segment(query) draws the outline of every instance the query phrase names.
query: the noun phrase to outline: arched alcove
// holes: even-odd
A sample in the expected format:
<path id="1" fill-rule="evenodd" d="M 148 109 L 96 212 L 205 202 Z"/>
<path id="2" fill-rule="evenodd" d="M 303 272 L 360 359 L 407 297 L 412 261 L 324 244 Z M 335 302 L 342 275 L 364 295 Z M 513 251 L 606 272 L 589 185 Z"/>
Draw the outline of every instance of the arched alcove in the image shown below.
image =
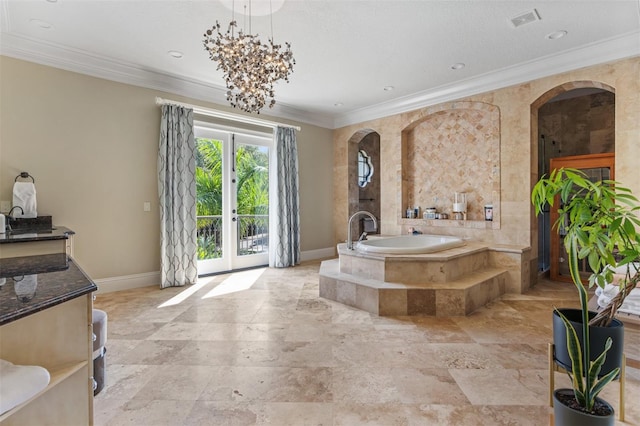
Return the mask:
<path id="1" fill-rule="evenodd" d="M 573 81 L 554 87 L 543 94 L 531 104 L 531 141 L 532 145 L 531 186 L 543 175 L 549 172 L 551 160 L 571 165 L 573 161 L 579 161 L 582 156 L 598 154 L 615 153 L 615 90 L 612 86 L 596 81 Z M 536 217 L 532 209 L 531 226 L 531 235 L 532 247 L 537 247 L 537 269 L 539 273 L 547 273 L 551 268 L 551 264 L 559 261 L 560 248 L 553 249 L 557 244 L 554 240 L 550 214 L 547 210 Z M 563 158 L 569 162 L 564 163 Z"/>
<path id="2" fill-rule="evenodd" d="M 361 129 L 352 135 L 348 142 L 348 202 L 349 206 L 348 211 L 349 217 L 359 210 L 365 210 L 371 212 L 379 221 L 381 216 L 380 198 L 381 194 L 380 167 L 380 136 L 374 129 Z M 370 223 L 363 217 L 358 221 L 359 225 L 352 228 L 352 238 L 357 239 L 363 231 L 373 232 Z M 362 176 L 363 169 L 366 176 Z"/>
<path id="3" fill-rule="evenodd" d="M 402 186 L 398 217 L 403 218 L 408 207 L 418 206 L 422 208 L 433 207 L 438 211 L 449 214 L 450 220 L 436 220 L 430 225 L 439 226 L 467 226 L 474 222 L 480 227 L 499 228 L 500 224 L 500 112 L 497 106 L 481 102 L 460 101 L 442 104 L 426 109 L 422 115 L 403 129 L 401 142 L 402 156 Z M 467 196 L 467 223 L 451 220 L 454 192 L 465 192 Z M 493 222 L 485 224 L 484 207 L 488 204 L 493 204 Z"/>

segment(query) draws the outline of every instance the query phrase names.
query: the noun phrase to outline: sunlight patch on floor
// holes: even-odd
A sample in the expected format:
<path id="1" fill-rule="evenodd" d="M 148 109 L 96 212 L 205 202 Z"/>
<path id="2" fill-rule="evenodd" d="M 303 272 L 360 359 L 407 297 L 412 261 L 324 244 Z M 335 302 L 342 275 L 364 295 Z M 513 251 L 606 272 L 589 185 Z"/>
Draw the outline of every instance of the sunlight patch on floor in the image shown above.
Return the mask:
<path id="1" fill-rule="evenodd" d="M 158 308 L 162 308 L 179 304 L 204 287 L 212 281 L 215 277 L 208 277 L 204 278 L 199 278 L 196 284 L 189 287 L 180 293 L 158 306 Z"/>
<path id="2" fill-rule="evenodd" d="M 245 271 L 232 273 L 228 278 L 223 281 L 203 297 L 204 299 L 247 290 L 253 286 L 257 280 L 264 272 L 266 268 L 260 268 L 258 269 L 253 269 Z"/>

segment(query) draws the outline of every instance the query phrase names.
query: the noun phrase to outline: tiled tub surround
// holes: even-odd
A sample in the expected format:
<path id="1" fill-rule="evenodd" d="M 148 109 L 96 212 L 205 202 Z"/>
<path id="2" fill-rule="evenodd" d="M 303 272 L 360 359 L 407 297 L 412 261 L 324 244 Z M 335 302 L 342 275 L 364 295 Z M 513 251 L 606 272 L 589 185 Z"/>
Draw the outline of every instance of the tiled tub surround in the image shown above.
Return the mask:
<path id="1" fill-rule="evenodd" d="M 345 240 L 349 213 L 349 165 L 348 146 L 350 139 L 364 130 L 378 133 L 380 137 L 381 162 L 380 166 L 381 182 L 381 234 L 405 234 L 407 226 L 419 226 L 424 233 L 439 233 L 483 241 L 490 245 L 501 244 L 532 247 L 530 261 L 533 283 L 537 279 L 538 235 L 538 222 L 531 207 L 530 192 L 533 185 L 538 179 L 538 108 L 559 94 L 577 88 L 596 87 L 615 92 L 615 123 L 616 179 L 624 183 L 636 194 L 640 193 L 640 181 L 637 177 L 638 170 L 640 122 L 637 118 L 640 110 L 640 80 L 638 76 L 640 68 L 640 56 L 610 63 L 587 67 L 466 97 L 462 101 L 483 103 L 497 107 L 500 114 L 499 140 L 500 192 L 500 202 L 493 200 L 494 222 L 472 221 L 482 227 L 471 226 L 468 222 L 461 226 L 459 221 L 428 221 L 421 224 L 408 223 L 409 219 L 399 219 L 401 212 L 408 207 L 402 204 L 402 134 L 405 129 L 422 118 L 441 111 L 451 109 L 452 102 L 423 106 L 413 110 L 345 126 L 334 130 L 334 197 L 333 222 L 336 243 Z M 445 176 L 448 182 L 455 178 L 454 174 Z M 423 229 L 432 226 L 436 229 Z"/>
<path id="2" fill-rule="evenodd" d="M 502 246 L 493 248 L 478 242 L 469 242 L 464 246 L 430 254 L 408 255 L 371 254 L 347 249 L 346 244 L 338 244 L 339 259 L 321 262 L 319 292 L 321 297 L 338 302 L 382 316 L 397 315 L 419 315 L 452 316 L 466 315 L 507 292 L 519 294 L 529 289 L 528 248 Z"/>
<path id="3" fill-rule="evenodd" d="M 500 112 L 496 106 L 480 102 L 455 102 L 428 111 L 425 116 L 419 117 L 402 131 L 402 188 L 399 217 L 404 217 L 403 211 L 408 206 L 435 207 L 438 212 L 452 214 L 454 192 L 465 192 L 467 196 L 467 220 L 484 221 L 484 204 L 491 204 L 499 208 L 500 200 Z M 499 211 L 496 209 L 492 226 L 499 226 Z M 457 222 L 450 222 L 450 226 L 455 226 Z"/>

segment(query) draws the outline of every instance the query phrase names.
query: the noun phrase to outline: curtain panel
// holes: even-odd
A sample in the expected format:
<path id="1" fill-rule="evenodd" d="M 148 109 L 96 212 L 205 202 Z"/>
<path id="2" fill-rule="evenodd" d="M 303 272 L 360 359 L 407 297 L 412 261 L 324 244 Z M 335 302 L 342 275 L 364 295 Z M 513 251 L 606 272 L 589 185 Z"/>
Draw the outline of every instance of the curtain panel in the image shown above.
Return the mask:
<path id="1" fill-rule="evenodd" d="M 175 105 L 163 105 L 161 122 L 158 161 L 158 187 L 160 207 L 161 243 L 161 288 L 191 284 L 195 284 L 197 280 L 196 193 L 195 176 L 195 139 L 193 129 L 193 110 Z"/>
<path id="2" fill-rule="evenodd" d="M 283 267 L 294 266 L 300 262 L 300 226 L 299 201 L 298 159 L 295 129 L 286 127 L 277 127 L 276 134 L 277 190 L 275 204 L 275 229 L 270 259 L 270 267 Z"/>

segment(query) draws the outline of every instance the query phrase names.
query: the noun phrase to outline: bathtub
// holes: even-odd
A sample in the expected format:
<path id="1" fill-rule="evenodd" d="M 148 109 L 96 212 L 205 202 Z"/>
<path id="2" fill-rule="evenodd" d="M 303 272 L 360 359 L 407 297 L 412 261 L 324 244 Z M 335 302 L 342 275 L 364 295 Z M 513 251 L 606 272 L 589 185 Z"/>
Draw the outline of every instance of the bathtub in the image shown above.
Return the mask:
<path id="1" fill-rule="evenodd" d="M 383 238 L 377 238 L 369 240 L 361 241 L 357 244 L 356 249 L 361 252 L 370 253 L 399 254 L 421 254 L 437 252 L 465 245 L 464 241 L 458 237 L 434 235 L 408 235 Z"/>

